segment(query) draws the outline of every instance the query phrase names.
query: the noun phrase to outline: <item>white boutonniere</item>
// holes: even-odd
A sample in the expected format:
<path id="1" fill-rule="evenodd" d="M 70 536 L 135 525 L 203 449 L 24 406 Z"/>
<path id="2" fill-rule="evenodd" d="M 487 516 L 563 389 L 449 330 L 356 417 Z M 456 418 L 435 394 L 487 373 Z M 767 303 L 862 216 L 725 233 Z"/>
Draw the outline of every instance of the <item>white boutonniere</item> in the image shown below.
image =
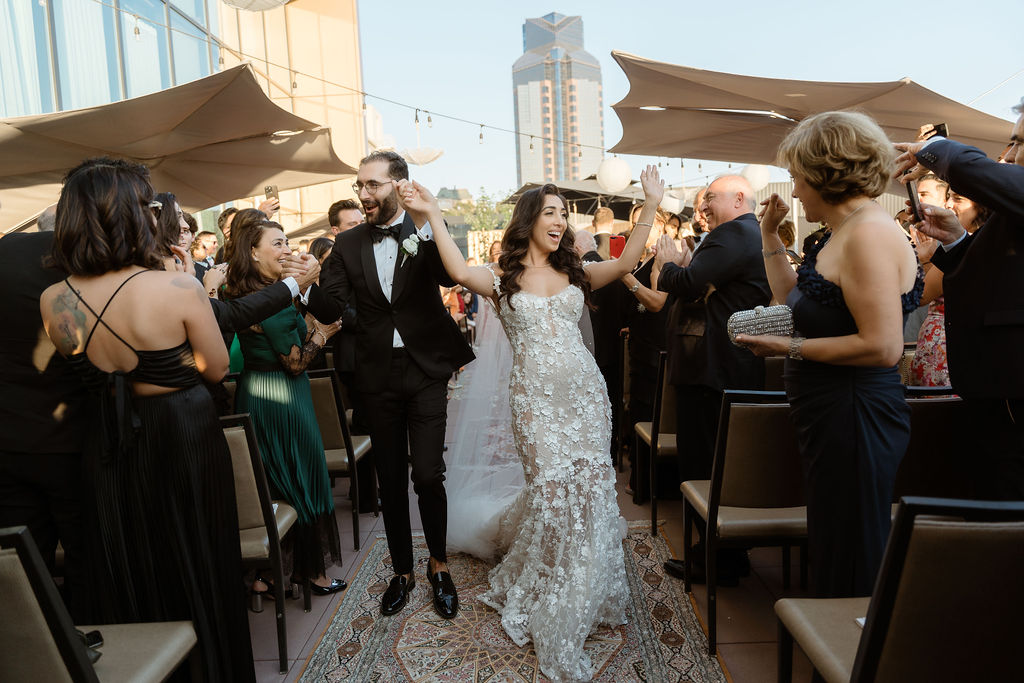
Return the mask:
<path id="1" fill-rule="evenodd" d="M 402 242 L 400 246 L 403 253 L 412 258 L 416 256 L 418 252 L 418 247 L 420 240 L 419 236 L 417 234 L 413 233 Z"/>

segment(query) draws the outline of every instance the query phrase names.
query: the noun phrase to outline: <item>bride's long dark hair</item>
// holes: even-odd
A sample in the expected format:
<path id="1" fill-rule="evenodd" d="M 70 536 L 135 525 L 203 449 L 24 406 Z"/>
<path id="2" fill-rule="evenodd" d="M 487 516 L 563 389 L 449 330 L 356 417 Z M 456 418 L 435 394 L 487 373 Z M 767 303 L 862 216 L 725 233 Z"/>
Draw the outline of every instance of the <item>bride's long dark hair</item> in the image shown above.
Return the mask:
<path id="1" fill-rule="evenodd" d="M 567 210 L 569 204 L 554 184 L 547 184 L 524 193 L 515 205 L 509 224 L 504 233 L 501 243 L 501 254 L 497 262 L 502 272 L 500 298 L 504 297 L 512 309 L 511 295 L 521 290 L 518 279 L 526 269 L 522 262 L 526 255 L 534 226 L 544 206 L 545 197 L 557 196 Z M 575 285 L 583 291 L 585 303 L 590 309 L 594 308 L 590 302 L 591 287 L 583 268 L 581 260 L 574 247 L 574 234 L 568 226 L 563 233 L 558 247 L 548 258 L 550 264 L 555 270 L 568 275 L 570 286 Z"/>

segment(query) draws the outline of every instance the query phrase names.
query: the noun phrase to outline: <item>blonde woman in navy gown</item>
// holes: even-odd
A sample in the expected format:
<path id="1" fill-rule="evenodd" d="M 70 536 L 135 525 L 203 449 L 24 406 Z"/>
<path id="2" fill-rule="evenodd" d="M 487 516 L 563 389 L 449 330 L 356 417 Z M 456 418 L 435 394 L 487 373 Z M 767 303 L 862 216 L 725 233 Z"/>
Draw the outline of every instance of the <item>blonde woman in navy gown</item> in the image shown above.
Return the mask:
<path id="1" fill-rule="evenodd" d="M 870 596 L 879 567 L 890 527 L 890 506 L 897 469 L 909 442 L 909 412 L 897 366 L 903 352 L 904 317 L 918 306 L 924 279 L 910 243 L 888 212 L 873 200 L 887 188 L 893 169 L 894 149 L 878 125 L 866 115 L 847 112 L 827 112 L 804 119 L 781 143 L 778 164 L 788 168 L 794 180 L 793 196 L 800 199 L 808 221 L 825 223 L 830 229 L 808 252 L 797 273 L 790 266 L 777 227 L 790 208 L 776 194 L 764 202 L 761 225 L 766 270 L 774 299 L 792 307 L 796 332 L 793 337 L 739 336 L 737 340 L 761 356 L 788 356 L 784 377 L 804 466 L 807 497 L 808 545 L 813 593 L 819 597 Z"/>

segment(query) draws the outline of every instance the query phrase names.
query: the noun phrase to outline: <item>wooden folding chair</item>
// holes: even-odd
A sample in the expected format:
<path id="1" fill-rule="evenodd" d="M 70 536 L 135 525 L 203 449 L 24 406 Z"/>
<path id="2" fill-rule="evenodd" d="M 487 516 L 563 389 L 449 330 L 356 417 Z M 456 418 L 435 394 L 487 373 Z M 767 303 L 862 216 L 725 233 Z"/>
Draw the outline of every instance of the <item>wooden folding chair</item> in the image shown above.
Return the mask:
<path id="1" fill-rule="evenodd" d="M 352 510 L 354 549 L 360 550 L 359 513 L 360 506 L 359 491 L 359 481 L 357 463 L 370 453 L 372 444 L 369 436 L 351 434 L 346 416 L 347 412 L 341 394 L 341 384 L 334 370 L 317 370 L 308 372 L 315 411 L 325 451 L 328 472 L 333 476 L 344 476 L 349 479 Z M 375 474 L 371 467 L 368 473 L 373 483 L 372 507 L 375 516 L 379 515 Z"/>
<path id="2" fill-rule="evenodd" d="M 728 390 L 724 391 L 711 479 L 687 481 L 681 484 L 684 500 L 685 591 L 691 592 L 692 532 L 695 517 L 705 525 L 704 539 L 706 556 L 708 652 L 715 655 L 717 640 L 717 550 L 724 547 L 742 548 L 776 546 L 783 548 L 783 585 L 788 588 L 790 579 L 790 546 L 801 546 L 801 586 L 806 585 L 806 551 L 807 523 L 801 459 L 785 395 L 780 392 L 748 392 Z"/>
<path id="3" fill-rule="evenodd" d="M 221 417 L 221 425 L 231 453 L 239 527 L 242 562 L 244 566 L 256 568 L 270 566 L 274 577 L 274 590 L 280 673 L 287 673 L 288 667 L 286 623 L 284 609 L 285 592 L 280 543 L 280 538 L 287 534 L 298 518 L 297 512 L 289 505 L 281 501 L 272 502 L 264 469 L 250 416 L 246 413 Z M 262 596 L 253 594 L 253 611 L 262 612 Z"/>
<path id="4" fill-rule="evenodd" d="M 782 683 L 792 679 L 792 647 L 795 639 L 816 670 L 828 683 L 928 681 L 932 683 L 1021 680 L 1021 667 L 1015 655 L 1020 643 L 1020 611 L 1024 599 L 1024 502 L 996 502 L 907 497 L 900 503 L 871 598 L 815 599 L 782 599 L 774 605 L 779 621 L 778 680 Z M 855 621 L 864 617 L 863 628 Z"/>
<path id="5" fill-rule="evenodd" d="M 189 658 L 193 680 L 201 680 L 202 668 L 196 648 L 197 638 L 192 623 L 187 621 L 79 626 L 81 632 L 100 630 L 103 640 L 98 661 L 90 664 L 85 645 L 79 637 L 27 527 L 0 528 L 0 577 L 0 593 L 3 597 L 3 615 L 0 619 L 0 681 L 73 681 L 77 683 L 97 683 L 101 681 L 120 681 L 136 683 L 157 683 L 164 680 Z"/>

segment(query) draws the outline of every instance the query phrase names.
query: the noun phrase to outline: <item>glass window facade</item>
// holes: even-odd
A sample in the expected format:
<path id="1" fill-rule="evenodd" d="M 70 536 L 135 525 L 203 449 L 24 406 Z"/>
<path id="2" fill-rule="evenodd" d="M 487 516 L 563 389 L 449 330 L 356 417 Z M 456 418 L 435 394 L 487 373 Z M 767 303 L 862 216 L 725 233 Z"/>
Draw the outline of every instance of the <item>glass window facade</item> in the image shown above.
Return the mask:
<path id="1" fill-rule="evenodd" d="M 48 5 L 52 12 L 52 36 L 56 54 L 59 101 L 58 108 L 64 110 L 77 109 L 106 103 L 120 98 L 121 88 L 118 64 L 118 39 L 114 8 L 88 0 L 52 0 Z"/>
<path id="2" fill-rule="evenodd" d="M 205 34 L 188 21 L 177 12 L 171 10 L 171 36 L 173 47 L 175 84 L 180 84 L 195 80 L 212 73 L 210 53 Z"/>
<path id="3" fill-rule="evenodd" d="M 212 38 L 217 32 L 219 0 L 61 0 L 0 0 L 0 117 L 12 117 L 88 107 L 150 93 L 206 76 L 218 69 L 218 50 Z"/>
<path id="4" fill-rule="evenodd" d="M 50 45 L 46 7 L 34 2 L 25 2 L 21 0 L 0 0 L 0 118 L 14 117 L 53 110 L 55 93 L 50 54 Z"/>

